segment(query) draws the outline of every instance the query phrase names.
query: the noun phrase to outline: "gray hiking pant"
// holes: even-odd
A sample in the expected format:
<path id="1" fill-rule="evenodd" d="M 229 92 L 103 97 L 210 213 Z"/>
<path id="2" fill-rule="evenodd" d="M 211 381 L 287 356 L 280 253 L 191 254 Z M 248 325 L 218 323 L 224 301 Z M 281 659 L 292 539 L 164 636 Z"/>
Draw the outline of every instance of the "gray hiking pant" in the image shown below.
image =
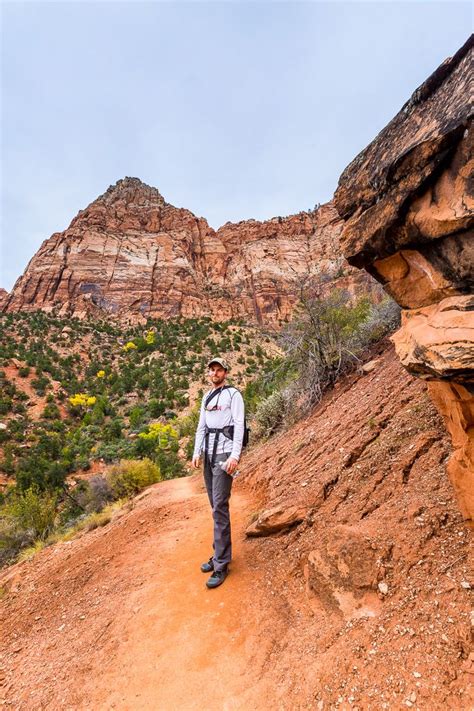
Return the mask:
<path id="1" fill-rule="evenodd" d="M 231 454 L 216 454 L 214 465 L 210 467 L 206 456 L 204 464 L 204 479 L 212 511 L 214 523 L 214 537 L 213 544 L 214 554 L 213 558 L 215 570 L 222 570 L 231 560 L 232 555 L 231 536 L 231 528 L 229 506 L 233 478 L 219 467 L 219 463 L 226 460 Z"/>

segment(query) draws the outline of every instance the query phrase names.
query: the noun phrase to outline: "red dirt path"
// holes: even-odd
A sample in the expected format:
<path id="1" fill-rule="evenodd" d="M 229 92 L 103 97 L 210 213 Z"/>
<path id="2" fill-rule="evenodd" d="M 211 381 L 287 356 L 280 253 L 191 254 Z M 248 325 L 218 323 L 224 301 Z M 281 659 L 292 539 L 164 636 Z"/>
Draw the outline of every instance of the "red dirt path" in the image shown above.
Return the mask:
<path id="1" fill-rule="evenodd" d="M 219 589 L 208 591 L 198 565 L 210 554 L 212 521 L 208 502 L 198 476 L 156 484 L 137 500 L 135 507 L 104 528 L 84 535 L 79 539 L 45 550 L 32 561 L 15 566 L 2 582 L 7 589 L 3 622 L 8 643 L 5 668 L 4 703 L 18 709 L 203 709 L 235 709 L 264 708 L 269 690 L 264 681 L 258 681 L 270 640 L 260 640 L 261 607 L 252 598 L 252 586 L 262 573 L 251 564 L 251 542 L 244 540 L 243 529 L 250 515 L 249 500 L 235 488 L 231 499 L 235 561 L 229 578 Z"/>

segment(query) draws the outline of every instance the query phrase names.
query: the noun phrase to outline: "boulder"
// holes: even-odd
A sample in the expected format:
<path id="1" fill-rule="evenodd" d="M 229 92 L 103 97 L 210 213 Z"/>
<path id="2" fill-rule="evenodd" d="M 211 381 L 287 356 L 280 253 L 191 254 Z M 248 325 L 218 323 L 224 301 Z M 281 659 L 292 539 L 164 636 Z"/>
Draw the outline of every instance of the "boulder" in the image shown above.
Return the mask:
<path id="1" fill-rule="evenodd" d="M 362 373 L 367 374 L 371 372 L 376 369 L 379 364 L 380 360 L 376 359 L 363 364 L 361 367 Z"/>
<path id="2" fill-rule="evenodd" d="M 305 508 L 295 506 L 287 507 L 283 505 L 278 505 L 270 509 L 266 510 L 259 514 L 257 519 L 248 526 L 246 530 L 246 535 L 250 537 L 267 536 L 292 527 L 301 523 L 305 519 L 308 512 Z"/>

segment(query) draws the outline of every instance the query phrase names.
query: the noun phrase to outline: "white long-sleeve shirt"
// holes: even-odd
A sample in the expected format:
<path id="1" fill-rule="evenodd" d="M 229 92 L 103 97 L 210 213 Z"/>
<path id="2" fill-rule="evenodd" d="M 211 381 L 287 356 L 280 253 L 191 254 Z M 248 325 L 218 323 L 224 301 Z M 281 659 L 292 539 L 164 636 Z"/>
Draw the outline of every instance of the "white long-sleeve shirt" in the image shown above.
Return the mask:
<path id="1" fill-rule="evenodd" d="M 200 416 L 195 438 L 194 457 L 199 457 L 206 447 L 205 437 L 206 426 L 210 428 L 222 428 L 230 425 L 234 426 L 234 440 L 227 439 L 223 433 L 219 433 L 216 454 L 226 453 L 238 461 L 241 453 L 244 430 L 245 407 L 241 393 L 233 386 L 228 386 L 211 400 L 207 409 L 204 402 L 213 390 L 208 391 L 203 397 L 201 405 Z M 208 440 L 208 455 L 212 456 L 215 434 L 209 433 Z"/>

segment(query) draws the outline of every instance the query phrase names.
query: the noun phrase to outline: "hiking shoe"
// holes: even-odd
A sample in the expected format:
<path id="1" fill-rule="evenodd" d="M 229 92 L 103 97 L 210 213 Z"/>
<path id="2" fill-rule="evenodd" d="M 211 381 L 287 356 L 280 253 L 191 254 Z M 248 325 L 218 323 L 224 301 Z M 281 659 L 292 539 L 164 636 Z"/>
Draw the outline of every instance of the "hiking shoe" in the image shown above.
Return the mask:
<path id="1" fill-rule="evenodd" d="M 206 586 L 211 589 L 217 587 L 223 583 L 228 574 L 227 568 L 219 571 L 214 571 L 210 578 L 206 582 Z"/>
<path id="2" fill-rule="evenodd" d="M 215 570 L 214 569 L 213 557 L 211 556 L 209 560 L 200 566 L 201 572 L 205 573 L 209 573 Z"/>

